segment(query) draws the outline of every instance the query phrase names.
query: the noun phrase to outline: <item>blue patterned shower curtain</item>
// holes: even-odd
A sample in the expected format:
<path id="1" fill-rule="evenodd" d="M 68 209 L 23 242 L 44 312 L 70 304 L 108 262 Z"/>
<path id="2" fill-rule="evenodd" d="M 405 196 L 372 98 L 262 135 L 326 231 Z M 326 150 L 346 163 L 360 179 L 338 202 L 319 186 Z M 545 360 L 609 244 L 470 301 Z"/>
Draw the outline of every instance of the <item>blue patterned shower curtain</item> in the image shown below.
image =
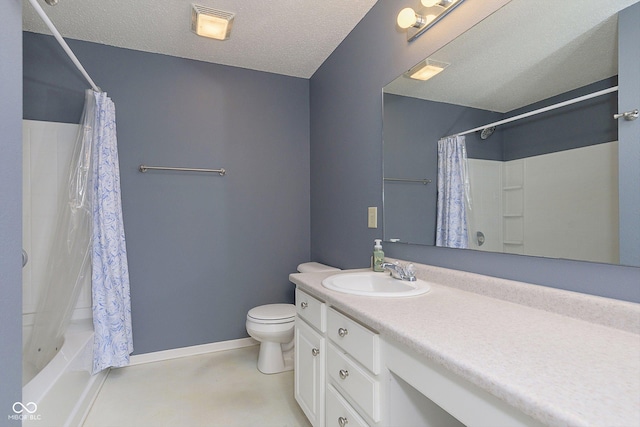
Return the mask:
<path id="1" fill-rule="evenodd" d="M 122 212 L 114 103 L 105 93 L 92 92 L 94 96 L 90 97 L 95 103 L 93 122 L 89 125 L 93 130 L 92 169 L 93 194 L 92 198 L 93 214 L 92 281 L 93 319 L 95 333 L 93 359 L 93 374 L 109 367 L 120 367 L 129 364 L 129 356 L 133 349 L 131 321 L 130 292 L 127 257 Z"/>
<path id="2" fill-rule="evenodd" d="M 436 246 L 459 248 L 468 248 L 468 237 L 467 204 L 470 200 L 469 190 L 465 136 L 453 136 L 444 138 L 438 141 L 438 183 L 436 238 Z"/>

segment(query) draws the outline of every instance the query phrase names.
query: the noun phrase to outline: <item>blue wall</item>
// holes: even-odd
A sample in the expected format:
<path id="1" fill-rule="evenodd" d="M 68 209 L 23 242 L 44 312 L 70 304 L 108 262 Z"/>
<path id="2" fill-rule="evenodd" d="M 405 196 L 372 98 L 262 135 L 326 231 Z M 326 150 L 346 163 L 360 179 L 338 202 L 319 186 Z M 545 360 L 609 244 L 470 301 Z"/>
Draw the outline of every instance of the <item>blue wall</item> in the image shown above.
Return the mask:
<path id="1" fill-rule="evenodd" d="M 22 234 L 21 218 L 22 202 L 22 127 L 21 108 L 22 104 L 21 53 L 22 2 L 17 0 L 0 1 L 0 82 L 0 243 L 0 313 L 0 359 L 1 363 L 0 384 L 0 425 L 20 425 L 19 421 L 13 421 L 7 417 L 15 415 L 12 409 L 13 403 L 21 400 L 21 346 L 22 342 L 21 311 L 22 301 L 21 260 Z"/>
<path id="2" fill-rule="evenodd" d="M 247 310 L 259 304 L 293 301 L 293 287 L 288 281 L 288 274 L 296 269 L 297 264 L 309 260 L 309 117 L 308 80 L 70 40 L 69 44 L 96 83 L 109 93 L 116 106 L 124 218 L 129 260 L 135 354 L 246 337 L 245 324 Z M 78 123 L 82 108 L 84 89 L 88 87 L 52 37 L 24 32 L 24 118 Z M 170 172 L 138 172 L 137 167 L 141 164 L 227 169 L 227 176 Z"/>
<path id="3" fill-rule="evenodd" d="M 407 43 L 405 34 L 394 28 L 395 15 L 406 4 L 399 0 L 378 2 L 311 79 L 311 229 L 312 259 L 348 268 L 369 266 L 373 239 L 381 238 L 382 230 L 367 229 L 367 206 L 377 206 L 381 211 L 382 153 L 382 105 L 381 88 L 403 72 L 432 53 L 457 34 L 460 21 L 467 19 L 481 20 L 484 14 L 472 8 L 492 7 L 493 2 L 465 3 L 414 43 Z M 640 302 L 640 268 L 609 265 L 413 245 L 387 243 L 384 248 L 388 256 L 548 286 Z"/>

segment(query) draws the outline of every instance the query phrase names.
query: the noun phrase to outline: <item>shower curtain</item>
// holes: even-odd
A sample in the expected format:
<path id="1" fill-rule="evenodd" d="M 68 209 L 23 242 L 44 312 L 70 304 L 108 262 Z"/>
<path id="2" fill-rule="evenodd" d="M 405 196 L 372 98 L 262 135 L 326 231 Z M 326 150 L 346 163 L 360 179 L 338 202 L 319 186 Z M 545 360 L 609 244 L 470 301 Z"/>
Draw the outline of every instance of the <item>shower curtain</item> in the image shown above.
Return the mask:
<path id="1" fill-rule="evenodd" d="M 43 368 L 60 349 L 83 283 L 91 279 L 93 320 L 95 331 L 92 372 L 96 373 L 105 368 L 123 366 L 129 363 L 129 354 L 133 351 L 128 269 L 121 205 L 114 104 L 106 94 L 87 90 L 81 123 L 72 158 L 68 184 L 68 193 L 59 203 L 54 241 L 47 267 L 47 277 L 38 305 L 30 340 L 25 349 L 24 360 L 39 369 Z"/>
<path id="2" fill-rule="evenodd" d="M 94 147 L 92 151 L 93 186 L 93 199 L 92 295 L 93 303 L 93 321 L 95 330 L 93 360 L 93 374 L 109 367 L 120 367 L 129 364 L 129 356 L 133 349 L 131 322 L 130 293 L 127 257 L 122 212 L 114 104 L 106 93 L 92 92 L 95 109 L 93 132 Z"/>
<path id="3" fill-rule="evenodd" d="M 438 174 L 437 183 L 438 187 L 437 206 L 436 246 L 440 246 L 456 248 L 468 248 L 468 226 L 467 211 L 470 207 L 470 190 L 469 186 L 465 140 L 465 136 L 451 136 L 439 140 L 437 149 L 438 155 Z"/>

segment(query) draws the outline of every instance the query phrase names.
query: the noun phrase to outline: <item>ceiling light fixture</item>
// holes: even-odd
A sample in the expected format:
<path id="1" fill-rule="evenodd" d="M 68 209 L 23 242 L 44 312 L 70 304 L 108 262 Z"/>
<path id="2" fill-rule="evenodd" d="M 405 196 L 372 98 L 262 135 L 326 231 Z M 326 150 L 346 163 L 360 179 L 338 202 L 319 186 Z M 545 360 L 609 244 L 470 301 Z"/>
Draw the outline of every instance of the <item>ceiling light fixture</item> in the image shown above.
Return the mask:
<path id="1" fill-rule="evenodd" d="M 425 81 L 433 77 L 443 71 L 450 64 L 443 62 L 429 59 L 425 59 L 413 67 L 408 71 L 404 74 L 408 77 L 416 80 L 420 80 Z"/>
<path id="2" fill-rule="evenodd" d="M 421 4 L 424 9 L 418 13 L 412 8 L 408 7 L 401 10 L 397 17 L 397 25 L 401 28 L 407 30 L 407 40 L 412 41 L 424 33 L 428 29 L 442 19 L 456 7 L 461 4 L 464 0 L 421 0 Z"/>
<path id="3" fill-rule="evenodd" d="M 235 15 L 235 13 L 227 12 L 196 4 L 192 4 L 192 20 L 191 27 L 193 32 L 200 36 L 221 40 L 226 40 L 230 37 L 230 33 Z"/>

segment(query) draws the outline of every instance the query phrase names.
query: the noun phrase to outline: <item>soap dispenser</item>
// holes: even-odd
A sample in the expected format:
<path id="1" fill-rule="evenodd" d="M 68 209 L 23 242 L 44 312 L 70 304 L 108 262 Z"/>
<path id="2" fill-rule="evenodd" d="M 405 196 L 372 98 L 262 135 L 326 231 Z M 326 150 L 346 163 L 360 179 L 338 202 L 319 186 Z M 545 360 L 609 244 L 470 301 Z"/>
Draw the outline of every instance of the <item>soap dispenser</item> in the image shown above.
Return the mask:
<path id="1" fill-rule="evenodd" d="M 380 272 L 384 271 L 382 265 L 384 262 L 384 254 L 381 243 L 381 239 L 375 239 L 375 242 L 373 254 L 373 271 Z"/>

